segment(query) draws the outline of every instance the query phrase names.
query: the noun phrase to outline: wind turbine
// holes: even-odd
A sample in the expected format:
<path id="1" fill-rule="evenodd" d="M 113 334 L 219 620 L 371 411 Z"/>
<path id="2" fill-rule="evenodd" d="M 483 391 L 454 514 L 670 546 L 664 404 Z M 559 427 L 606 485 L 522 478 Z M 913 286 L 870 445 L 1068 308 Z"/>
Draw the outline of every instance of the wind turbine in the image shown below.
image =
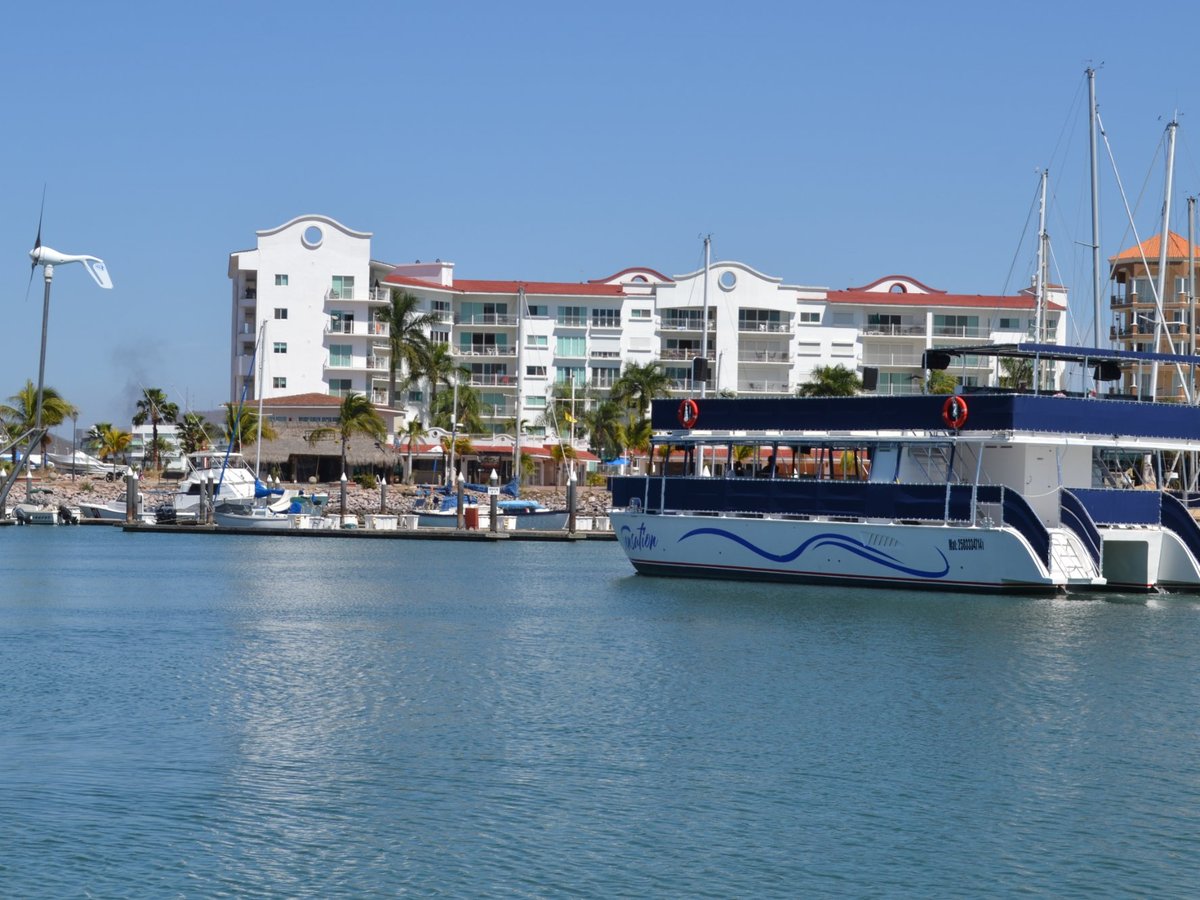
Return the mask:
<path id="1" fill-rule="evenodd" d="M 103 289 L 111 289 L 113 286 L 104 261 L 97 257 L 88 255 L 68 255 L 43 245 L 41 238 L 45 193 L 43 193 L 42 209 L 39 215 L 39 222 L 34 247 L 29 253 L 31 260 L 31 271 L 27 294 L 37 267 L 42 265 L 44 277 L 44 297 L 35 421 L 35 426 L 22 462 L 16 466 L 8 481 L 0 489 L 0 509 L 21 469 L 27 465 L 30 454 L 42 437 L 44 375 L 51 287 L 55 266 L 76 262 L 83 264 L 95 282 Z"/>

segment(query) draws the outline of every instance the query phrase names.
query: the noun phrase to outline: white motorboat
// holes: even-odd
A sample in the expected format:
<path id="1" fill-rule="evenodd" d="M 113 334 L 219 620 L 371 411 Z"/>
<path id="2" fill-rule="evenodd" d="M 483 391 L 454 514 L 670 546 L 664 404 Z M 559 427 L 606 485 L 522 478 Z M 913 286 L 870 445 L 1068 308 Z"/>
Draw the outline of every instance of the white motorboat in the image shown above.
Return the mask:
<path id="1" fill-rule="evenodd" d="M 53 491 L 49 488 L 39 487 L 31 489 L 29 497 L 26 501 L 15 504 L 13 508 L 13 516 L 20 525 L 59 525 L 61 520 L 59 505 L 53 501 L 52 496 Z"/>
<path id="2" fill-rule="evenodd" d="M 656 402 L 652 408 L 653 444 L 683 448 L 687 472 L 612 478 L 613 526 L 634 568 L 642 574 L 1030 593 L 1112 587 L 1145 590 L 1200 587 L 1200 529 L 1188 509 L 1200 503 L 1200 483 L 1189 462 L 1200 452 L 1200 408 L 1185 404 L 1139 402 L 1114 394 L 1066 396 L 1058 387 L 1030 392 L 984 389 L 964 395 L 683 401 L 687 408 Z M 1200 363 L 1193 357 L 1037 344 L 943 348 L 927 351 L 926 366 L 944 369 L 953 356 L 1014 358 L 1049 364 L 1076 363 L 1106 382 L 1120 377 L 1120 367 Z M 732 459 L 735 446 L 752 447 L 755 460 L 770 455 L 756 477 L 736 477 L 728 467 L 717 478 L 703 474 L 702 459 Z"/>

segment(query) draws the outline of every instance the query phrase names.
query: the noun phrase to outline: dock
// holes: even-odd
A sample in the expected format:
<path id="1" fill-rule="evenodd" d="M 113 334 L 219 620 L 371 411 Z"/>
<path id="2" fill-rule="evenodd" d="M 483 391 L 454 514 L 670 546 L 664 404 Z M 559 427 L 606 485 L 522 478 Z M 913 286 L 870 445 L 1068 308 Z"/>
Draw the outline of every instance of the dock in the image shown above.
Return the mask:
<path id="1" fill-rule="evenodd" d="M 359 528 L 331 529 L 259 529 L 190 524 L 177 525 L 135 524 L 116 523 L 126 532 L 139 533 L 209 534 L 295 537 L 336 539 L 340 538 L 481 542 L 504 541 L 550 542 L 616 541 L 616 534 L 611 531 L 547 531 L 524 529 L 493 532 L 485 530 L 445 528 L 378 530 Z"/>

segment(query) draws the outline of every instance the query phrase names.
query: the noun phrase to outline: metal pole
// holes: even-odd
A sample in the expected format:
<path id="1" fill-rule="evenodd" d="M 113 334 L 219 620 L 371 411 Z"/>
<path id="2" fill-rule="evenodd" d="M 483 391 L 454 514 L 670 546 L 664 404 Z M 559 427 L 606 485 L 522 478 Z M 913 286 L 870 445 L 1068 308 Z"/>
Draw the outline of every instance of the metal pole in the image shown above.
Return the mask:
<path id="1" fill-rule="evenodd" d="M 457 431 L 457 411 L 458 389 L 458 375 L 456 374 L 453 388 L 451 418 L 452 429 L 450 446 L 449 461 L 449 467 L 447 473 L 447 485 L 452 485 L 455 474 L 455 455 Z"/>
<path id="2" fill-rule="evenodd" d="M 1196 196 L 1191 196 L 1187 198 L 1188 218 L 1187 226 L 1188 234 L 1188 283 L 1189 311 L 1189 330 L 1190 334 L 1189 349 L 1189 355 L 1196 356 L 1196 317 L 1195 262 L 1194 229 L 1196 204 Z M 1193 361 L 1191 368 L 1191 379 L 1194 391 L 1196 373 L 1196 365 Z"/>
<path id="3" fill-rule="evenodd" d="M 708 340 L 708 290 L 711 244 L 711 235 L 705 235 L 704 240 L 704 252 L 705 256 L 703 286 L 702 344 L 702 351 L 701 355 L 704 360 L 704 365 L 707 366 Z M 701 399 L 705 398 L 707 379 L 703 379 L 700 388 L 700 395 Z"/>
<path id="4" fill-rule="evenodd" d="M 456 526 L 458 530 L 464 530 L 464 525 L 465 514 L 464 505 L 464 493 L 465 477 L 459 474 L 455 482 L 457 491 L 457 503 Z"/>
<path id="5" fill-rule="evenodd" d="M 346 515 L 347 501 L 347 487 L 348 479 L 344 470 L 340 478 L 340 514 L 343 519 Z"/>
<path id="6" fill-rule="evenodd" d="M 1167 125 L 1168 133 L 1167 166 L 1157 279 L 1156 318 L 1153 351 L 1158 354 L 1164 324 L 1166 276 L 1168 254 L 1170 217 L 1175 145 L 1177 123 L 1174 119 Z M 1157 402 L 1158 364 L 1157 359 L 1152 363 L 1151 382 L 1151 402 Z"/>
<path id="7" fill-rule="evenodd" d="M 1048 170 L 1043 170 L 1041 174 L 1041 183 L 1039 209 L 1039 224 L 1037 258 L 1037 269 L 1035 277 L 1035 330 L 1034 341 L 1039 344 L 1043 342 L 1043 333 L 1046 301 L 1044 272 L 1046 235 L 1045 228 Z M 1035 394 L 1041 384 L 1041 365 L 1039 356 L 1035 354 L 1033 375 Z"/>
<path id="8" fill-rule="evenodd" d="M 36 400 L 35 425 L 35 439 L 40 438 L 43 410 L 44 373 L 47 344 L 48 321 L 53 273 L 53 265 L 44 265 L 44 298 L 38 380 Z M 30 444 L 30 451 L 34 445 Z"/>
<path id="9" fill-rule="evenodd" d="M 1095 94 L 1095 70 L 1089 67 L 1086 71 L 1089 89 L 1089 134 L 1091 189 L 1092 235 L 1092 254 L 1094 309 L 1094 346 L 1101 348 L 1101 322 L 1102 318 L 1101 287 L 1100 225 L 1098 196 L 1099 192 L 1097 156 L 1097 110 Z"/>
<path id="10" fill-rule="evenodd" d="M 77 461 L 76 456 L 77 426 L 78 412 L 71 415 L 73 423 L 72 440 L 72 467 L 71 471 L 72 483 L 76 480 Z"/>

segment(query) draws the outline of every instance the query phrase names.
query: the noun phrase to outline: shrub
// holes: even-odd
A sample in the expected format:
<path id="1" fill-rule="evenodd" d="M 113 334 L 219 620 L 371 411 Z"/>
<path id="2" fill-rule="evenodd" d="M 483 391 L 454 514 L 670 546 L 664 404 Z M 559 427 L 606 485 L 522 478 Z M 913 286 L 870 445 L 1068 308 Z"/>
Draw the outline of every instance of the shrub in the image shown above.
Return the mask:
<path id="1" fill-rule="evenodd" d="M 358 473 L 353 477 L 353 481 L 360 487 L 366 489 L 375 489 L 377 486 L 377 480 L 374 474 L 370 473 Z"/>

